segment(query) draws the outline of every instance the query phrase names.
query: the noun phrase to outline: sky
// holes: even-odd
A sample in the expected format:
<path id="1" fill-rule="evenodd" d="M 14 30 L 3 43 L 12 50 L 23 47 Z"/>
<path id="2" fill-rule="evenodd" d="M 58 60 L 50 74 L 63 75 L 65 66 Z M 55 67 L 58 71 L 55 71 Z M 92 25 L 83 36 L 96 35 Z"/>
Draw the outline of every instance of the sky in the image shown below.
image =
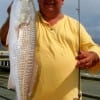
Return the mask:
<path id="1" fill-rule="evenodd" d="M 80 0 L 80 19 L 81 23 L 85 26 L 86 30 L 90 33 L 94 40 L 95 39 L 96 41 L 100 41 L 100 10 L 99 12 L 100 6 L 100 0 Z M 62 9 L 63 13 L 75 18 L 76 19 L 78 20 L 78 14 L 76 9 L 78 8 L 78 0 L 64 0 L 64 4 Z M 0 0 L 0 28 L 6 19 L 7 15 L 7 14 L 6 10 L 8 6 L 12 0 Z M 33 0 L 35 1 L 35 5 L 37 9 L 38 9 L 36 1 L 38 0 Z"/>

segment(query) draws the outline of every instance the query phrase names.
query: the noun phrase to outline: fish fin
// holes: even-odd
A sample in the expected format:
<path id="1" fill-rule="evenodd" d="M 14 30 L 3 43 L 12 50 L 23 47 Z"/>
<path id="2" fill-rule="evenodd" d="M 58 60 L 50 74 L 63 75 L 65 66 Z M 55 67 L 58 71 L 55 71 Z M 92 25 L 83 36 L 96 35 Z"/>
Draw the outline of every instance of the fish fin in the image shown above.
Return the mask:
<path id="1" fill-rule="evenodd" d="M 15 91 L 15 86 L 13 80 L 12 81 L 11 77 L 9 77 L 8 84 L 8 89 L 14 89 Z"/>

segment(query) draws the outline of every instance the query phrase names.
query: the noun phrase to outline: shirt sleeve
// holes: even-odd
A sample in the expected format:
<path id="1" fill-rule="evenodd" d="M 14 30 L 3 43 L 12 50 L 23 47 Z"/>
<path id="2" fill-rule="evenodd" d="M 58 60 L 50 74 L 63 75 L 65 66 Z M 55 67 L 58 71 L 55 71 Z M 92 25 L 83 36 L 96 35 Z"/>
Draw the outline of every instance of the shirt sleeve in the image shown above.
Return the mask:
<path id="1" fill-rule="evenodd" d="M 97 54 L 100 58 L 100 46 L 94 42 L 91 36 L 90 35 L 81 24 L 80 26 L 80 49 L 83 50 L 93 51 L 93 52 L 97 53 Z"/>
<path id="2" fill-rule="evenodd" d="M 92 38 L 89 33 L 85 30 L 84 26 L 80 25 L 80 48 L 81 50 L 85 50 L 95 52 L 98 56 L 100 60 L 100 47 L 100 46 L 94 42 Z M 96 65 L 89 69 L 89 71 L 93 73 L 100 72 L 100 61 L 96 64 Z M 94 34 L 95 34 L 95 33 L 94 32 Z"/>

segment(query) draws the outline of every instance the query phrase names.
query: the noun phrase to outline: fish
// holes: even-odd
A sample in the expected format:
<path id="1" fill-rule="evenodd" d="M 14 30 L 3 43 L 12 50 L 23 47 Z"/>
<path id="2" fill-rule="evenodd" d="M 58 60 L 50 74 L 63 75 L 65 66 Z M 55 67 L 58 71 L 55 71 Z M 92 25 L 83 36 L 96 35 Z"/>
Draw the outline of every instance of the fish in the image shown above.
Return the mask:
<path id="1" fill-rule="evenodd" d="M 6 44 L 8 44 L 9 57 L 10 61 L 10 72 L 8 82 L 8 89 L 13 89 L 17 92 L 16 93 L 17 100 L 28 100 L 29 96 L 31 96 L 33 88 L 35 88 L 36 81 L 37 79 L 38 65 L 36 61 L 35 55 L 36 39 L 36 12 L 33 0 L 13 0 L 13 2 L 11 8 L 10 18 L 9 29 L 7 37 Z"/>

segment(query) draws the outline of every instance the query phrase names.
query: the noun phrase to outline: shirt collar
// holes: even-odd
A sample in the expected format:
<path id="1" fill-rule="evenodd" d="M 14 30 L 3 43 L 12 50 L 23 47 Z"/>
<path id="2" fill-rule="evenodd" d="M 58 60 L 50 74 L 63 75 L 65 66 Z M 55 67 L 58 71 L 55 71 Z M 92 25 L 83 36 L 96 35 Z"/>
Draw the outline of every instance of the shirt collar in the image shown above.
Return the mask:
<path id="1" fill-rule="evenodd" d="M 40 21 L 44 23 L 45 24 L 50 25 L 42 16 L 40 12 L 38 10 L 38 15 L 40 19 Z"/>

